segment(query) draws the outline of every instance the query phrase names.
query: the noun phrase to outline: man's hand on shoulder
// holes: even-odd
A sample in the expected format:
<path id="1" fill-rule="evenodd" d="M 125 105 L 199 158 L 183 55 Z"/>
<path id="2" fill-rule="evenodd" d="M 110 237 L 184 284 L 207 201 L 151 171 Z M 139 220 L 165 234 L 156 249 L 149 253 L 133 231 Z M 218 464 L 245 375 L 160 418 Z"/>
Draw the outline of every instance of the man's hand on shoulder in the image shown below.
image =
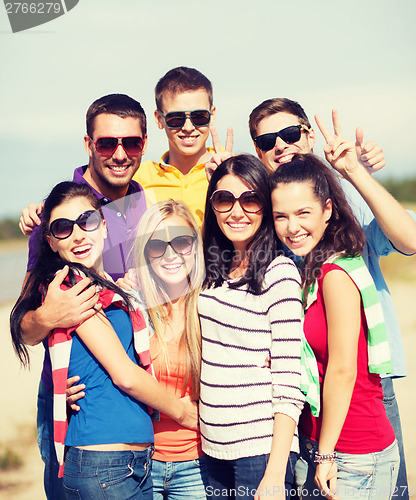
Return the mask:
<path id="1" fill-rule="evenodd" d="M 19 227 L 23 234 L 29 237 L 33 230 L 36 226 L 41 224 L 41 220 L 39 217 L 43 210 L 44 203 L 40 203 L 38 204 L 31 204 L 27 207 L 22 210 L 20 219 L 19 223 Z"/>
<path id="2" fill-rule="evenodd" d="M 98 294 L 94 286 L 90 286 L 91 280 L 88 278 L 81 279 L 77 284 L 70 288 L 63 290 L 61 286 L 68 273 L 69 268 L 66 266 L 58 272 L 49 286 L 43 303 L 37 310 L 27 314 L 22 322 L 22 335 L 25 342 L 29 345 L 34 345 L 40 342 L 55 328 L 70 328 L 82 323 L 93 316 L 101 309 L 101 305 L 97 304 L 98 298 Z"/>

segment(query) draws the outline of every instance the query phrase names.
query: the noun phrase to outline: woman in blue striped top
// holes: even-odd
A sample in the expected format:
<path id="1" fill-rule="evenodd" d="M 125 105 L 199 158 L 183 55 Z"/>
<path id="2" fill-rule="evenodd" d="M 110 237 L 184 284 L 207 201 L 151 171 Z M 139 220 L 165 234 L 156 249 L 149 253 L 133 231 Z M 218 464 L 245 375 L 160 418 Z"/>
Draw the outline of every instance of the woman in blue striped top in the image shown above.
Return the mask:
<path id="1" fill-rule="evenodd" d="M 200 401 L 200 423 L 203 450 L 207 456 L 207 468 L 209 476 L 209 495 L 221 498 L 261 498 L 267 495 L 277 498 L 284 498 L 285 473 L 290 450 L 297 451 L 298 447 L 294 433 L 304 400 L 300 387 L 301 322 L 302 310 L 299 273 L 291 260 L 280 254 L 273 232 L 267 169 L 252 155 L 237 155 L 223 162 L 213 174 L 208 189 L 203 230 L 203 242 L 206 270 L 204 286 L 198 303 L 202 332 L 201 392 Z M 265 366 L 265 360 L 270 355 L 270 368 Z"/>

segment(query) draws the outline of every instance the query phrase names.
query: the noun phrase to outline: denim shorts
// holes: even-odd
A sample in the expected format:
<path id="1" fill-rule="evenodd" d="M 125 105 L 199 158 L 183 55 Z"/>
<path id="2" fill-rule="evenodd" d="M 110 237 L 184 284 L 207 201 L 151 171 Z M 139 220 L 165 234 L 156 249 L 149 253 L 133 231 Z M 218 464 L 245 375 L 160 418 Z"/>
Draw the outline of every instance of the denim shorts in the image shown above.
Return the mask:
<path id="1" fill-rule="evenodd" d="M 351 454 L 338 452 L 336 460 L 338 469 L 337 478 L 337 497 L 341 500 L 389 500 L 394 492 L 399 468 L 400 460 L 397 442 L 395 440 L 391 445 L 379 452 L 364 454 Z M 296 483 L 302 499 L 309 498 L 320 499 L 324 498 L 320 493 L 314 481 L 316 465 L 313 461 L 318 448 L 318 444 L 300 435 L 300 442 L 301 454 L 295 469 Z"/>
<path id="2" fill-rule="evenodd" d="M 151 458 L 153 453 L 153 445 L 142 451 L 93 451 L 70 447 L 66 455 L 63 481 L 66 499 L 83 499 L 87 500 L 98 499 L 116 500 L 129 499 L 152 500 Z"/>
<path id="3" fill-rule="evenodd" d="M 166 462 L 154 460 L 152 462 L 153 500 L 161 500 L 164 498 L 168 500 L 180 500 L 184 499 L 193 500 L 206 500 L 207 475 L 205 461 L 205 456 L 197 459 L 188 461 Z"/>

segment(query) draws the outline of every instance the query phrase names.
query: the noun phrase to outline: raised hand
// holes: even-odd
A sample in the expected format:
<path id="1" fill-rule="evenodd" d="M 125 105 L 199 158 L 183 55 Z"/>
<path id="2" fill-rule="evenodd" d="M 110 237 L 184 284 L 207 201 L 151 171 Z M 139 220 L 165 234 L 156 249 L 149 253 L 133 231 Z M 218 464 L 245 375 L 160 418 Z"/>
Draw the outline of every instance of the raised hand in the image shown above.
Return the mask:
<path id="1" fill-rule="evenodd" d="M 385 161 L 382 149 L 375 141 L 371 141 L 364 143 L 363 136 L 363 131 L 361 127 L 356 128 L 356 150 L 359 161 L 369 172 L 370 174 L 375 172 L 381 169 L 385 166 Z"/>
<path id="2" fill-rule="evenodd" d="M 353 141 L 343 137 L 337 110 L 333 108 L 332 113 L 333 128 L 334 132 L 332 133 L 328 130 L 319 116 L 315 114 L 315 120 L 326 142 L 324 149 L 324 152 L 327 160 L 332 166 L 336 170 L 344 177 L 348 178 L 349 176 L 354 174 L 360 167 L 357 156 L 356 146 Z"/>
<path id="3" fill-rule="evenodd" d="M 37 204 L 32 204 L 22 210 L 19 225 L 20 229 L 24 235 L 29 236 L 33 230 L 36 226 L 41 224 L 41 220 L 39 216 L 42 212 L 44 203 Z"/>
<path id="4" fill-rule="evenodd" d="M 210 159 L 205 165 L 205 168 L 208 181 L 210 181 L 212 175 L 216 168 L 224 161 L 232 156 L 233 144 L 233 131 L 232 127 L 228 127 L 227 132 L 227 136 L 225 146 L 225 151 L 222 150 L 219 138 L 216 130 L 214 126 L 210 126 L 210 130 L 212 138 L 214 153 Z"/>

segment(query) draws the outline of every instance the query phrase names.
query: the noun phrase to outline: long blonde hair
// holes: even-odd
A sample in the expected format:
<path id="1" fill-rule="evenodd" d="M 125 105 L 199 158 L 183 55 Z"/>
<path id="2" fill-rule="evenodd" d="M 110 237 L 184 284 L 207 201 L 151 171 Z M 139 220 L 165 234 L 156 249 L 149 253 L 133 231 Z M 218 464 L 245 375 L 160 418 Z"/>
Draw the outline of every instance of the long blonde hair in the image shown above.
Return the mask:
<path id="1" fill-rule="evenodd" d="M 188 277 L 188 290 L 184 299 L 184 308 L 185 320 L 184 329 L 179 342 L 180 348 L 185 351 L 186 369 L 182 390 L 186 388 L 187 384 L 191 381 L 191 399 L 198 399 L 199 395 L 201 352 L 201 335 L 199 319 L 197 311 L 197 302 L 204 276 L 204 267 L 201 235 L 197 224 L 187 205 L 180 201 L 168 200 L 151 206 L 143 215 L 138 226 L 137 235 L 134 250 L 134 258 L 137 275 L 150 317 L 155 328 L 155 332 L 169 368 L 169 362 L 167 354 L 167 346 L 162 334 L 163 330 L 169 319 L 172 309 L 172 302 L 162 283 L 156 276 L 152 269 L 145 252 L 146 244 L 151 238 L 155 230 L 160 223 L 172 215 L 180 216 L 192 229 L 196 237 L 194 245 L 195 257 L 195 264 Z"/>

